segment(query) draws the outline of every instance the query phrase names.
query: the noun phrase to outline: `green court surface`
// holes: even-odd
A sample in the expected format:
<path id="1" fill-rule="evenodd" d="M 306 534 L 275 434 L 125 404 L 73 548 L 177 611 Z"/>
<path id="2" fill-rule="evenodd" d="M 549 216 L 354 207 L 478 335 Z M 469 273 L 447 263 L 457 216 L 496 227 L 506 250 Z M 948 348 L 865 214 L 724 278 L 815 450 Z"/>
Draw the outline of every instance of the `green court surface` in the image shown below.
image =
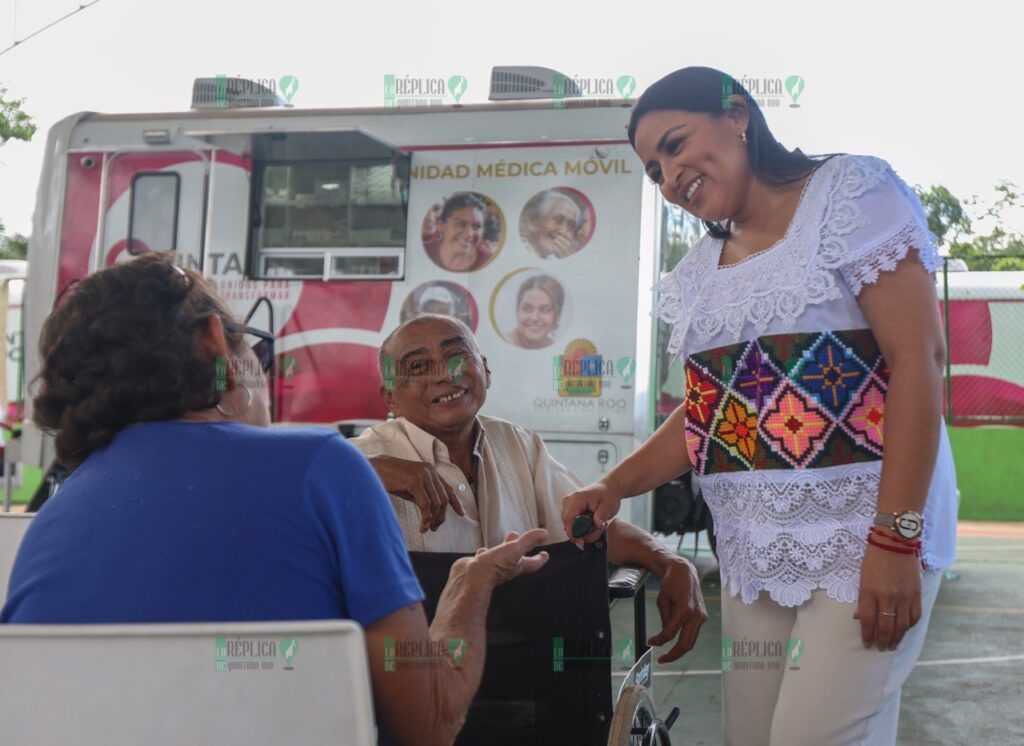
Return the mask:
<path id="1" fill-rule="evenodd" d="M 948 431 L 957 473 L 957 482 L 961 495 L 959 514 L 960 519 L 1003 521 L 1024 521 L 1024 466 L 1024 427 L 1000 426 L 979 427 L 949 427 Z"/>
<path id="2" fill-rule="evenodd" d="M 1024 744 L 1024 710 L 1020 693 L 1024 675 L 1024 524 L 964 524 L 958 542 L 958 561 L 943 579 L 920 660 L 903 689 L 898 744 L 902 746 L 973 744 Z M 697 556 L 709 619 L 694 650 L 675 663 L 655 666 L 654 690 L 657 714 L 664 719 L 674 705 L 681 708 L 681 715 L 672 730 L 673 744 L 721 744 L 720 641 L 720 590 L 716 565 L 710 552 L 700 551 Z M 619 639 L 633 636 L 632 605 L 620 601 L 612 610 L 613 637 Z M 661 629 L 656 605 L 657 585 L 648 587 L 647 604 L 648 637 Z M 692 538 L 684 543 L 683 553 L 693 552 Z M 623 673 L 613 674 L 615 691 L 622 680 Z"/>

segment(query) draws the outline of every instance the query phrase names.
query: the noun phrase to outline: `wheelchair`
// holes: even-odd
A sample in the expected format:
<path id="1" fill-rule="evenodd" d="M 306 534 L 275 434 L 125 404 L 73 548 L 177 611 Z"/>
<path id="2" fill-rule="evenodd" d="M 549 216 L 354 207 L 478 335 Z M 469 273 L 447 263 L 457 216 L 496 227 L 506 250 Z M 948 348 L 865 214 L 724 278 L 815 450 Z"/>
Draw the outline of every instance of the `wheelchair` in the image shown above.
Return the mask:
<path id="1" fill-rule="evenodd" d="M 580 550 L 569 541 L 537 548 L 548 552 L 550 559 L 539 572 L 516 578 L 495 589 L 488 614 L 486 661 L 481 684 L 455 746 L 535 746 L 558 745 L 669 746 L 669 730 L 678 715 L 677 707 L 664 722 L 656 716 L 651 693 L 653 654 L 646 644 L 645 589 L 648 572 L 634 568 L 618 568 L 609 574 L 605 537 Z M 634 664 L 613 700 L 611 688 L 612 649 L 610 609 L 617 602 L 633 599 L 634 639 L 616 641 L 623 652 L 634 644 Z M 431 622 L 452 564 L 467 554 L 412 552 L 408 553 L 425 594 L 424 608 Z"/>

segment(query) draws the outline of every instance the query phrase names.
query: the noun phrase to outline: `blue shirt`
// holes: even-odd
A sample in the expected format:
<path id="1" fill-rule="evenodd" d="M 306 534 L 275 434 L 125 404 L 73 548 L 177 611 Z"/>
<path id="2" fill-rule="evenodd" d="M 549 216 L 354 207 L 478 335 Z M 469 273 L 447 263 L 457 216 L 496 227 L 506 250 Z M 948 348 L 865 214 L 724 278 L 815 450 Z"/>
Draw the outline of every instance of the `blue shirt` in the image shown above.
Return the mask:
<path id="1" fill-rule="evenodd" d="M 0 614 L 0 623 L 117 623 L 302 620 L 350 618 L 365 626 L 423 598 L 388 496 L 368 462 L 338 434 L 326 430 L 261 428 L 235 423 L 193 423 L 167 421 L 134 425 L 119 432 L 109 446 L 90 455 L 41 509 L 27 531 L 12 570 L 7 602 Z"/>

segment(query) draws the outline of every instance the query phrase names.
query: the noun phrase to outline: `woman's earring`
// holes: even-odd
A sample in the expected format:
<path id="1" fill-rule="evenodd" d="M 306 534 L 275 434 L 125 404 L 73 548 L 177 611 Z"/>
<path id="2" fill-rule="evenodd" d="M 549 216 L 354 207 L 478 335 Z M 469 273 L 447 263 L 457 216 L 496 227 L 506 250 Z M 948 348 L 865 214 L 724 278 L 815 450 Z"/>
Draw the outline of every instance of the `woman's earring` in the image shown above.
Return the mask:
<path id="1" fill-rule="evenodd" d="M 747 144 L 747 139 L 745 131 L 744 131 L 742 132 L 741 132 L 739 137 L 740 137 L 741 142 L 745 145 Z"/>
<path id="2" fill-rule="evenodd" d="M 248 409 L 252 402 L 252 392 L 245 384 L 240 382 L 239 384 L 246 393 L 247 395 L 247 400 L 245 405 L 239 413 L 232 414 L 225 411 L 219 402 L 216 406 L 216 408 L 224 417 L 233 418 L 239 417 Z"/>

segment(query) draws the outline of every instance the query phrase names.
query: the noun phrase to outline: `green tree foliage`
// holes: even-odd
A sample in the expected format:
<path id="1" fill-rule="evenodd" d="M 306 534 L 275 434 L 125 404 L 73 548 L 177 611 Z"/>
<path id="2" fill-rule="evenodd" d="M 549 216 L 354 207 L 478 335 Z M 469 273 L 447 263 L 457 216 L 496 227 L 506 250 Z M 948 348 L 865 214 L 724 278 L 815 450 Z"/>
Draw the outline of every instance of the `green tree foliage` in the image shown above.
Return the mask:
<path id="1" fill-rule="evenodd" d="M 0 219 L 0 259 L 27 259 L 27 249 L 28 239 L 23 235 L 16 233 L 9 235 L 6 234 L 3 222 Z"/>
<path id="2" fill-rule="evenodd" d="M 12 139 L 27 141 L 31 139 L 37 128 L 31 117 L 22 109 L 25 99 L 7 99 L 8 90 L 0 85 L 0 146 Z M 0 220 L 0 259 L 27 259 L 27 238 L 17 233 L 9 235 L 5 232 L 3 222 Z"/>
<path id="3" fill-rule="evenodd" d="M 4 144 L 11 139 L 15 139 L 27 141 L 31 139 L 37 128 L 31 117 L 22 109 L 25 99 L 7 99 L 8 90 L 0 85 L 0 145 Z"/>
<path id="4" fill-rule="evenodd" d="M 1024 270 L 1024 235 L 1004 228 L 1002 218 L 1005 213 L 1022 206 L 1022 197 L 1015 184 L 1004 180 L 995 187 L 998 196 L 992 204 L 986 206 L 975 196 L 962 201 L 955 196 L 944 186 L 935 185 L 926 190 L 920 187 L 915 189 L 927 214 L 929 228 L 948 249 L 950 257 L 963 258 L 970 269 L 978 271 Z M 972 233 L 972 223 L 990 219 L 992 227 L 988 233 Z M 971 213 L 976 217 L 972 222 Z"/>

